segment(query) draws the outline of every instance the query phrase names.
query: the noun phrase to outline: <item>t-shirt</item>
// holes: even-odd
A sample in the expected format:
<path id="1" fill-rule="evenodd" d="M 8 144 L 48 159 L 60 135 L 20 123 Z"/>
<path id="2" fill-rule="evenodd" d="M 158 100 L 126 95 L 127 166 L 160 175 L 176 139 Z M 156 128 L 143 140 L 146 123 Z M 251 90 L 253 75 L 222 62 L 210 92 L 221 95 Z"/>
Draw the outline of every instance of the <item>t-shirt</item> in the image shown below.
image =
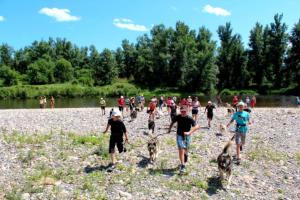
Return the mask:
<path id="1" fill-rule="evenodd" d="M 180 103 L 182 104 L 180 105 L 188 105 L 188 104 L 187 100 L 183 99 L 183 101 L 182 99 Z"/>
<path id="2" fill-rule="evenodd" d="M 232 119 L 236 121 L 237 125 L 237 131 L 239 132 L 246 133 L 248 129 L 247 124 L 249 122 L 250 118 L 250 116 L 248 112 L 244 111 L 239 111 L 237 112 L 236 112 L 232 115 Z"/>
<path id="3" fill-rule="evenodd" d="M 175 105 L 173 106 L 171 106 L 171 113 L 169 114 L 173 115 L 176 115 L 177 113 L 177 106 Z"/>
<path id="4" fill-rule="evenodd" d="M 186 116 L 184 117 L 180 115 L 177 115 L 175 118 L 174 116 L 173 123 L 176 122 L 177 122 L 178 126 L 177 124 L 177 134 L 181 136 L 184 136 L 184 132 L 186 132 L 190 131 L 191 127 L 194 127 L 196 124 L 194 120 L 189 116 Z"/>
<path id="5" fill-rule="evenodd" d="M 100 100 L 100 106 L 106 106 L 106 104 L 105 100 Z"/>
<path id="6" fill-rule="evenodd" d="M 149 110 L 152 111 L 154 111 L 156 107 L 156 104 L 153 102 L 151 102 L 149 106 Z"/>
<path id="7" fill-rule="evenodd" d="M 115 122 L 113 119 L 110 119 L 109 118 L 108 123 L 111 127 L 111 135 L 113 136 L 122 137 L 125 132 L 126 134 L 126 128 L 124 124 L 121 120 L 117 120 Z"/>
<path id="8" fill-rule="evenodd" d="M 200 105 L 199 101 L 193 101 L 192 104 L 192 109 L 195 110 L 199 110 L 197 109 L 201 106 Z"/>
<path id="9" fill-rule="evenodd" d="M 207 105 L 206 108 L 208 114 L 212 115 L 213 113 L 213 109 L 215 109 L 215 106 L 213 105 L 209 105 L 211 106 Z"/>
<path id="10" fill-rule="evenodd" d="M 125 105 L 125 101 L 124 98 L 121 98 L 118 100 L 119 106 L 124 106 Z"/>

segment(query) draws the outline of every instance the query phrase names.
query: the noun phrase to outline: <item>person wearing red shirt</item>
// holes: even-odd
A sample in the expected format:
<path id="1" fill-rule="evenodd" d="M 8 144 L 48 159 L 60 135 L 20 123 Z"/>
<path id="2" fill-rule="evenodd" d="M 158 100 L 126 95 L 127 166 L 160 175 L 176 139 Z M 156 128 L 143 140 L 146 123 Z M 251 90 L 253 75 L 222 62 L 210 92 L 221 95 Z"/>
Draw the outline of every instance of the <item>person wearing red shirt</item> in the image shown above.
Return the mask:
<path id="1" fill-rule="evenodd" d="M 120 113 L 121 111 L 123 116 L 123 111 L 125 104 L 125 100 L 123 96 L 121 96 L 118 101 L 118 102 Z"/>

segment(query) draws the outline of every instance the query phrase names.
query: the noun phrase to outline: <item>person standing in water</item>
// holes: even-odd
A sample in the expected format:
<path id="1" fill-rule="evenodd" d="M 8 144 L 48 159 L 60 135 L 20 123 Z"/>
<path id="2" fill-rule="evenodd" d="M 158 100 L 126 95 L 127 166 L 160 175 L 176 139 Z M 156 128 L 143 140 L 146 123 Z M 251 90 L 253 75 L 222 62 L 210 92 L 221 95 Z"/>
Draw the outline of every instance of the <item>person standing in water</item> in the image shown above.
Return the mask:
<path id="1" fill-rule="evenodd" d="M 55 105 L 55 100 L 53 96 L 51 96 L 50 101 L 50 105 L 51 109 L 53 109 Z"/>

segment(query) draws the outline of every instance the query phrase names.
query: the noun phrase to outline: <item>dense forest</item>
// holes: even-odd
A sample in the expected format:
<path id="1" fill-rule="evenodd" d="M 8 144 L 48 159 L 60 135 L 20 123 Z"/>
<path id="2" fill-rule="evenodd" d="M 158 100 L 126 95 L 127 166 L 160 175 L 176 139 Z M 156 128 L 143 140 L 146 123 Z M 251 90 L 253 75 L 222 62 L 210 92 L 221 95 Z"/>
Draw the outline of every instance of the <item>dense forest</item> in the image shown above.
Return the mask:
<path id="1" fill-rule="evenodd" d="M 201 27 L 197 30 L 190 29 L 184 22 L 177 22 L 175 28 L 168 28 L 163 25 L 154 26 L 150 31 L 150 35 L 146 34 L 138 37 L 136 43 L 130 43 L 127 39 L 123 40 L 121 46 L 115 50 L 104 49 L 101 53 L 92 45 L 88 47 L 79 47 L 67 40 L 62 38 L 35 41 L 29 46 L 16 50 L 7 44 L 0 45 L 0 86 L 27 85 L 39 85 L 70 82 L 69 83 L 89 86 L 108 85 L 122 78 L 132 81 L 136 84 L 146 88 L 165 87 L 176 88 L 183 91 L 200 91 L 206 93 L 228 89 L 236 90 L 245 89 L 251 89 L 263 93 L 269 89 L 292 88 L 299 88 L 300 84 L 300 21 L 293 25 L 289 34 L 287 30 L 287 26 L 283 21 L 283 15 L 275 14 L 273 22 L 267 25 L 256 23 L 250 32 L 248 45 L 243 43 L 240 35 L 234 32 L 231 24 L 227 23 L 218 27 L 217 33 L 220 41 L 218 47 L 216 41 L 212 41 L 212 34 L 206 27 Z"/>

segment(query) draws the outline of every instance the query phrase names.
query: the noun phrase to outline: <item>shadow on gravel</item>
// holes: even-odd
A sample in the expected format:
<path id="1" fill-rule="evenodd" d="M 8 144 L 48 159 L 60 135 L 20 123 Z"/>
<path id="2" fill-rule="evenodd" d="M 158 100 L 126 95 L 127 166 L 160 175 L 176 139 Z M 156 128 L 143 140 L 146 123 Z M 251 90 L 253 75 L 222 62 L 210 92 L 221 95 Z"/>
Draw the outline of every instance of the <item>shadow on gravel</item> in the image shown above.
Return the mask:
<path id="1" fill-rule="evenodd" d="M 225 189 L 222 184 L 220 177 L 215 176 L 213 177 L 208 178 L 207 182 L 208 184 L 208 188 L 206 189 L 206 193 L 210 196 L 211 196 L 217 193 L 218 190 L 225 190 Z"/>
<path id="2" fill-rule="evenodd" d="M 146 157 L 142 155 L 139 155 L 137 156 L 142 158 L 143 159 L 139 161 L 138 166 L 140 168 L 146 168 L 149 162 L 149 158 Z"/>
<path id="3" fill-rule="evenodd" d="M 161 168 L 155 169 L 149 169 L 149 174 L 152 175 L 163 174 L 169 176 L 173 176 L 177 173 L 174 172 L 178 172 L 178 167 L 174 167 L 176 168 L 172 168 L 160 169 Z"/>
<path id="4" fill-rule="evenodd" d="M 112 165 L 108 165 L 104 166 L 106 165 L 94 166 L 92 167 L 88 165 L 88 166 L 85 167 L 84 170 L 85 173 L 91 173 L 95 171 L 107 171 L 111 166 Z"/>

